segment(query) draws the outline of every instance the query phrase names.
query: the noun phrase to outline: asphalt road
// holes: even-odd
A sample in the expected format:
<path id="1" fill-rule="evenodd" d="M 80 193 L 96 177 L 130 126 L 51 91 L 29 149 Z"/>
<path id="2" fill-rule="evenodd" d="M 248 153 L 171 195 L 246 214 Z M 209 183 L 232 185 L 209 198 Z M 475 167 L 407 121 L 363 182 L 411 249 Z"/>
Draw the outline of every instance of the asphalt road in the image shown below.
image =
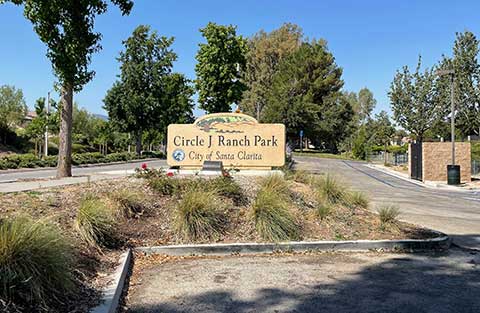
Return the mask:
<path id="1" fill-rule="evenodd" d="M 265 312 L 376 312 L 469 313 L 480 312 L 480 252 L 468 252 L 454 249 L 447 252 L 423 254 L 353 253 L 325 253 L 305 255 L 278 256 L 248 256 L 182 260 L 153 266 L 137 276 L 134 285 L 130 287 L 127 299 L 127 313 L 151 313 L 224 312 L 228 313 Z"/>
<path id="2" fill-rule="evenodd" d="M 150 167 L 166 167 L 166 160 L 158 160 L 150 161 L 140 160 L 142 161 L 127 163 L 98 165 L 94 165 L 87 167 L 73 167 L 72 172 L 72 176 L 82 176 L 95 174 L 99 174 L 105 172 L 115 172 L 130 171 L 141 166 L 142 163 L 146 163 Z M 12 170 L 0 171 L 0 183 L 8 183 L 21 180 L 43 179 L 55 177 L 56 175 L 56 168 L 39 168 L 37 169 L 30 169 Z"/>
<path id="3" fill-rule="evenodd" d="M 334 175 L 354 189 L 366 192 L 372 201 L 372 210 L 383 205 L 397 205 L 401 211 L 400 219 L 441 231 L 450 235 L 456 244 L 466 247 L 480 249 L 480 195 L 478 191 L 455 191 L 427 188 L 371 168 L 360 162 L 349 161 L 311 157 L 295 157 L 296 167 L 318 173 L 329 173 Z"/>

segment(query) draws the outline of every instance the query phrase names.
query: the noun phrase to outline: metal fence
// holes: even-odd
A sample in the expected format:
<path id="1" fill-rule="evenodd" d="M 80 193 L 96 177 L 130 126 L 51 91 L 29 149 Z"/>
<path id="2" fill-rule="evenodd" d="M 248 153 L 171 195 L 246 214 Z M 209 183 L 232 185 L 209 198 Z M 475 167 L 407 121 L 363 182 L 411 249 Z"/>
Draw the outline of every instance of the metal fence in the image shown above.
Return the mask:
<path id="1" fill-rule="evenodd" d="M 407 165 L 408 163 L 408 153 L 391 153 L 387 152 L 386 155 L 386 163 L 388 164 L 397 166 L 398 165 Z M 370 154 L 368 160 L 374 163 L 385 163 L 385 156 L 383 151 L 378 152 Z M 479 165 L 480 167 L 480 163 L 479 161 Z"/>
<path id="2" fill-rule="evenodd" d="M 475 159 L 471 161 L 471 172 L 472 176 L 480 176 L 480 160 L 475 160 Z"/>

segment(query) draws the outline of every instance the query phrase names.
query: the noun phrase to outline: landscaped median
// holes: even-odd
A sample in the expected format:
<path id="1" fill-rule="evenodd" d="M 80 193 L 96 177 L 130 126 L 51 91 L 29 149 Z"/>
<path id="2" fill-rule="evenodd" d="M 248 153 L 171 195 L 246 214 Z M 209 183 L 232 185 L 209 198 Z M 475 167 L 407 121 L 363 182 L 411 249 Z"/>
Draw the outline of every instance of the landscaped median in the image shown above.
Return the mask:
<path id="1" fill-rule="evenodd" d="M 85 312 L 101 302 L 102 290 L 108 290 L 105 300 L 113 305 L 117 302 L 126 270 L 130 264 L 129 253 L 123 255 L 121 267 L 117 270 L 119 257 L 128 249 L 136 249 L 140 255 L 147 253 L 188 255 L 199 254 L 261 253 L 278 251 L 307 250 L 429 249 L 446 247 L 449 239 L 433 231 L 398 221 L 399 210 L 395 207 L 369 208 L 369 201 L 365 195 L 350 190 L 333 177 L 326 175 L 310 175 L 304 172 L 288 172 L 284 175 L 273 175 L 261 178 L 244 176 L 203 178 L 194 176 L 179 177 L 156 170 L 142 169 L 133 177 L 57 188 L 3 195 L 0 207 L 0 309 L 34 312 L 68 312 L 75 308 L 77 312 Z M 115 282 L 104 274 L 116 271 Z"/>

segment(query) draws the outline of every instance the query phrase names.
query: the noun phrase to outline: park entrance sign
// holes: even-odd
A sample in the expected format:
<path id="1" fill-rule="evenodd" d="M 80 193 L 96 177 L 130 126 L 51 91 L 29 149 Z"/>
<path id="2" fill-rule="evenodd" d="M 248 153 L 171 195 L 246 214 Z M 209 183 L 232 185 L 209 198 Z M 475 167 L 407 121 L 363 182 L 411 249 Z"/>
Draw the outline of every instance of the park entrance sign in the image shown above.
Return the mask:
<path id="1" fill-rule="evenodd" d="M 253 117 L 238 113 L 216 113 L 202 116 L 192 124 L 172 124 L 168 126 L 167 159 L 168 165 L 189 168 L 196 168 L 201 167 L 204 161 L 221 161 L 224 167 L 231 168 L 262 168 L 285 165 L 285 126 L 281 124 L 260 124 Z"/>

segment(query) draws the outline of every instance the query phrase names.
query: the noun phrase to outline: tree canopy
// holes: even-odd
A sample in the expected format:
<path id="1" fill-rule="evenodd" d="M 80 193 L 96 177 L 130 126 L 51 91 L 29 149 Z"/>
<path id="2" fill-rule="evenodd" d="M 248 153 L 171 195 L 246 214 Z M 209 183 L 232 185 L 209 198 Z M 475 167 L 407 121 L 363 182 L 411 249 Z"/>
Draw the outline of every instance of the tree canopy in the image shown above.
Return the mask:
<path id="1" fill-rule="evenodd" d="M 191 99 L 193 92 L 188 80 L 181 74 L 170 72 L 177 56 L 170 47 L 174 39 L 158 35 L 156 31 L 151 32 L 149 26 L 141 25 L 136 28 L 128 39 L 124 41 L 125 50 L 121 52 L 119 58 L 121 73 L 118 80 L 108 92 L 104 100 L 105 108 L 112 122 L 123 131 L 134 133 L 136 140 L 136 153 L 140 153 L 143 132 L 151 128 L 156 128 L 164 132 L 169 123 L 178 122 L 190 118 L 193 105 Z"/>
<path id="2" fill-rule="evenodd" d="M 203 28 L 200 31 L 207 42 L 199 44 L 199 50 L 196 57 L 198 62 L 195 68 L 197 78 L 195 82 L 198 93 L 198 100 L 200 107 L 208 113 L 223 112 L 230 112 L 232 103 L 238 104 L 242 98 L 242 94 L 246 88 L 241 79 L 241 74 L 244 70 L 246 61 L 245 56 L 247 48 L 246 40 L 243 37 L 236 34 L 236 27 L 229 25 L 228 26 L 220 25 L 210 22 Z"/>
<path id="3" fill-rule="evenodd" d="M 391 85 L 389 95 L 394 118 L 397 123 L 406 130 L 415 136 L 417 140 L 422 141 L 426 132 L 440 119 L 444 116 L 445 111 L 441 103 L 436 98 L 435 86 L 436 78 L 435 69 L 425 69 L 422 73 L 421 68 L 421 58 L 419 57 L 418 63 L 415 72 L 411 73 L 408 67 L 404 66 L 402 70 L 397 72 Z"/>
<path id="4" fill-rule="evenodd" d="M 243 79 L 247 88 L 243 95 L 243 98 L 240 104 L 240 109 L 245 113 L 253 116 L 260 120 L 263 109 L 267 103 L 267 99 L 275 73 L 283 59 L 299 48 L 303 39 L 303 34 L 301 28 L 294 24 L 287 23 L 269 33 L 261 30 L 248 40 L 248 51 L 246 55 L 246 67 Z"/>
<path id="5" fill-rule="evenodd" d="M 61 120 L 58 165 L 57 177 L 71 176 L 72 128 L 72 116 L 73 92 L 79 90 L 94 77 L 94 71 L 88 69 L 91 59 L 91 55 L 101 49 L 100 40 L 102 35 L 94 31 L 94 25 L 96 17 L 107 12 L 107 1 L 97 0 L 51 0 L 47 1 L 41 0 L 10 0 L 13 4 L 24 5 L 24 15 L 33 25 L 34 30 L 38 35 L 41 41 L 47 45 L 47 56 L 50 60 L 61 87 Z M 129 14 L 134 2 L 130 0 L 112 0 L 112 3 L 120 8 L 122 14 Z"/>
<path id="6" fill-rule="evenodd" d="M 342 74 L 342 69 L 336 65 L 333 55 L 328 50 L 324 41 L 320 40 L 302 44 L 299 49 L 286 58 L 279 66 L 278 70 L 274 76 L 273 82 L 263 114 L 262 121 L 284 123 L 287 129 L 287 135 L 291 140 L 297 137 L 300 130 L 304 130 L 305 135 L 319 144 L 323 144 L 336 150 L 336 142 L 340 141 L 345 135 L 348 122 L 352 118 L 353 112 L 350 104 L 339 91 L 343 87 Z"/>
<path id="7" fill-rule="evenodd" d="M 0 87 L 0 131 L 3 136 L 3 143 L 6 144 L 7 133 L 12 130 L 13 126 L 18 126 L 27 113 L 27 107 L 24 99 L 22 90 L 16 88 L 12 86 L 4 85 Z"/>

